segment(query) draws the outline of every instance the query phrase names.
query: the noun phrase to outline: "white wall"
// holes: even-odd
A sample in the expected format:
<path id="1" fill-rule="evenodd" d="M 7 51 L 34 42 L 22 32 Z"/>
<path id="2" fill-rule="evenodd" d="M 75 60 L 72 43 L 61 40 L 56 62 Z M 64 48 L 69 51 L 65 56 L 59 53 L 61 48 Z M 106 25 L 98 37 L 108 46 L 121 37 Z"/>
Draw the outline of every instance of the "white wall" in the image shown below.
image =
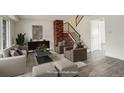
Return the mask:
<path id="1" fill-rule="evenodd" d="M 14 15 L 7 15 L 8 18 L 16 22 L 20 20 L 19 19 L 18 16 Z"/>
<path id="2" fill-rule="evenodd" d="M 105 34 L 106 36 L 105 31 L 105 19 L 103 18 L 102 22 L 100 19 L 99 24 L 99 29 L 101 33 L 101 43 L 104 44 L 106 43 L 106 38 Z"/>
<path id="3" fill-rule="evenodd" d="M 49 21 L 37 20 L 30 20 L 26 19 L 28 20 L 24 19 L 26 20 L 20 20 L 20 21 L 16 23 L 16 29 L 15 27 L 16 33 L 16 37 L 18 33 L 26 33 L 26 41 L 29 41 L 32 37 L 32 25 L 42 25 L 43 27 L 43 39 L 49 40 L 50 42 L 50 46 L 52 50 L 54 47 L 54 39 L 53 34 L 54 36 L 53 29 L 53 21 Z"/>
<path id="4" fill-rule="evenodd" d="M 107 41 L 106 50 L 106 55 L 109 56 L 117 58 L 122 59 L 124 60 L 124 16 L 107 16 L 106 19 L 106 43 Z"/>
<path id="5" fill-rule="evenodd" d="M 83 42 L 87 45 L 88 49 L 88 51 L 91 51 L 91 22 L 90 24 L 91 20 L 92 20 L 104 17 L 102 16 L 84 16 L 83 18 L 78 25 L 79 26 L 76 26 L 75 21 L 76 16 L 75 16 L 71 18 L 70 19 L 65 21 L 65 22 L 69 22 L 78 32 L 81 36 L 81 40 L 83 40 Z"/>
<path id="6" fill-rule="evenodd" d="M 104 18 L 105 20 L 105 26 L 106 30 L 105 28 L 106 33 L 105 31 L 106 37 L 106 56 L 108 56 L 121 59 L 124 60 L 124 16 L 116 16 L 110 15 L 112 16 L 85 16 L 77 27 L 73 24 L 75 23 L 72 23 L 73 27 L 74 25 L 76 30 L 77 28 L 77 30 L 81 35 L 81 39 L 85 42 L 89 49 L 90 51 L 91 47 L 91 43 L 90 28 L 90 21 L 96 19 L 100 18 Z M 69 19 L 71 20 L 67 20 L 64 22 L 70 22 L 71 24 L 71 21 L 74 21 L 74 18 Z"/>
<path id="7" fill-rule="evenodd" d="M 76 27 L 74 22 L 75 20 L 74 21 L 75 15 L 74 17 L 70 19 L 65 21 L 66 22 L 70 22 L 81 35 L 81 39 L 85 42 L 89 49 L 90 52 L 91 46 L 91 35 L 90 30 L 91 32 L 90 25 L 91 27 L 90 21 L 95 19 L 102 18 L 104 17 L 105 19 L 106 35 L 106 55 L 109 56 L 117 58 L 122 59 L 124 60 L 124 16 L 85 16 L 77 27 Z M 22 20 L 17 23 L 16 24 L 16 34 L 22 32 L 26 33 L 26 39 L 29 40 L 30 40 L 30 39 L 32 35 L 32 25 L 37 25 L 35 24 L 43 25 L 43 38 L 51 41 L 51 46 L 52 44 L 51 48 L 53 48 L 53 22 L 48 21 L 36 20 Z"/>

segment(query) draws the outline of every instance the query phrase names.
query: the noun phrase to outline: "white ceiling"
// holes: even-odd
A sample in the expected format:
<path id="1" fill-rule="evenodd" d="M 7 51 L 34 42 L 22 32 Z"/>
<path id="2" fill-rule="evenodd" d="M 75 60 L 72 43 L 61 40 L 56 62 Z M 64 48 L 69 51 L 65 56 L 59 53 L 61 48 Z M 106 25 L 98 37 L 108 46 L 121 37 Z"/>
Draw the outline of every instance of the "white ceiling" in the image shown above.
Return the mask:
<path id="1" fill-rule="evenodd" d="M 75 15 L 18 15 L 19 19 L 28 19 L 35 20 L 33 19 L 37 20 L 35 19 L 40 20 L 38 19 L 45 20 L 58 20 L 56 19 L 61 20 L 66 20 L 74 16 Z"/>

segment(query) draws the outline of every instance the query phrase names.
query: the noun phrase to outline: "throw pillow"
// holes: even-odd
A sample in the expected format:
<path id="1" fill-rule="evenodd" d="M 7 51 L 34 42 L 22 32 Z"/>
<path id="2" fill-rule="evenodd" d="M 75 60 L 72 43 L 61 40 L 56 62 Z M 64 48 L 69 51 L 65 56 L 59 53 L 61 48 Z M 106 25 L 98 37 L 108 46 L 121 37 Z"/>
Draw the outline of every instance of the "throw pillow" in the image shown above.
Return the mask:
<path id="1" fill-rule="evenodd" d="M 0 54 L 0 58 L 3 58 L 3 56 L 4 55 Z"/>
<path id="2" fill-rule="evenodd" d="M 12 46 L 11 50 L 17 50 L 19 48 L 13 47 Z"/>
<path id="3" fill-rule="evenodd" d="M 19 55 L 23 55 L 23 52 L 21 50 L 17 49 L 16 52 L 18 52 Z"/>
<path id="4" fill-rule="evenodd" d="M 74 42 L 73 49 L 74 51 L 77 47 L 77 44 L 75 43 Z"/>
<path id="5" fill-rule="evenodd" d="M 19 56 L 19 53 L 15 50 L 10 50 L 10 53 L 12 57 L 15 56 Z"/>
<path id="6" fill-rule="evenodd" d="M 66 43 L 64 39 L 62 42 L 63 47 L 64 46 L 65 46 Z"/>
<path id="7" fill-rule="evenodd" d="M 5 49 L 4 51 L 3 49 L 3 57 L 10 57 L 10 53 L 9 49 Z"/>
<path id="8" fill-rule="evenodd" d="M 77 48 L 83 48 L 83 46 L 81 42 L 77 43 Z"/>
<path id="9" fill-rule="evenodd" d="M 62 42 L 58 42 L 58 46 L 62 46 L 63 43 Z"/>

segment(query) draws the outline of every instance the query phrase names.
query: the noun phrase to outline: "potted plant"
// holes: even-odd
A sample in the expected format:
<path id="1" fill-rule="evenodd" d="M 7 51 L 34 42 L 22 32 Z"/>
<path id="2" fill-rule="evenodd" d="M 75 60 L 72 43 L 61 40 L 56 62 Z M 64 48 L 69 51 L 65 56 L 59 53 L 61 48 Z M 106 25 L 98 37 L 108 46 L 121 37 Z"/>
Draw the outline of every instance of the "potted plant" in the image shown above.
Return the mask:
<path id="1" fill-rule="evenodd" d="M 26 36 L 25 32 L 23 35 L 23 33 L 19 33 L 17 36 L 16 41 L 17 47 L 20 49 L 26 49 L 24 45 L 25 39 L 25 34 Z"/>
<path id="2" fill-rule="evenodd" d="M 82 42 L 78 42 L 77 44 L 77 48 L 83 48 L 84 46 L 83 47 Z"/>
<path id="3" fill-rule="evenodd" d="M 16 44 L 20 46 L 23 46 L 25 41 L 25 35 L 27 34 L 23 33 L 25 34 L 19 33 L 17 36 L 16 40 Z"/>
<path id="4" fill-rule="evenodd" d="M 39 45 L 37 49 L 38 51 L 47 52 L 48 52 L 47 46 L 44 44 L 39 44 Z"/>

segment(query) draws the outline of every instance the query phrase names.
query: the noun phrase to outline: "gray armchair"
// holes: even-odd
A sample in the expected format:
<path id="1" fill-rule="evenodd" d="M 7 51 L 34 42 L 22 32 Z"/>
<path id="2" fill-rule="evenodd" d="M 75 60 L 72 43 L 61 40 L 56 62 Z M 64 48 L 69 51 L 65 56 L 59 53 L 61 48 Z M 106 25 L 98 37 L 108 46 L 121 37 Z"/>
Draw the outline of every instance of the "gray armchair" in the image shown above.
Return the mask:
<path id="1" fill-rule="evenodd" d="M 64 52 L 64 46 L 55 46 L 55 51 L 60 54 L 63 54 Z"/>
<path id="2" fill-rule="evenodd" d="M 73 62 L 75 62 L 82 61 L 87 59 L 87 48 L 78 48 L 74 49 L 71 47 L 65 47 L 64 50 L 64 57 L 68 59 Z"/>

